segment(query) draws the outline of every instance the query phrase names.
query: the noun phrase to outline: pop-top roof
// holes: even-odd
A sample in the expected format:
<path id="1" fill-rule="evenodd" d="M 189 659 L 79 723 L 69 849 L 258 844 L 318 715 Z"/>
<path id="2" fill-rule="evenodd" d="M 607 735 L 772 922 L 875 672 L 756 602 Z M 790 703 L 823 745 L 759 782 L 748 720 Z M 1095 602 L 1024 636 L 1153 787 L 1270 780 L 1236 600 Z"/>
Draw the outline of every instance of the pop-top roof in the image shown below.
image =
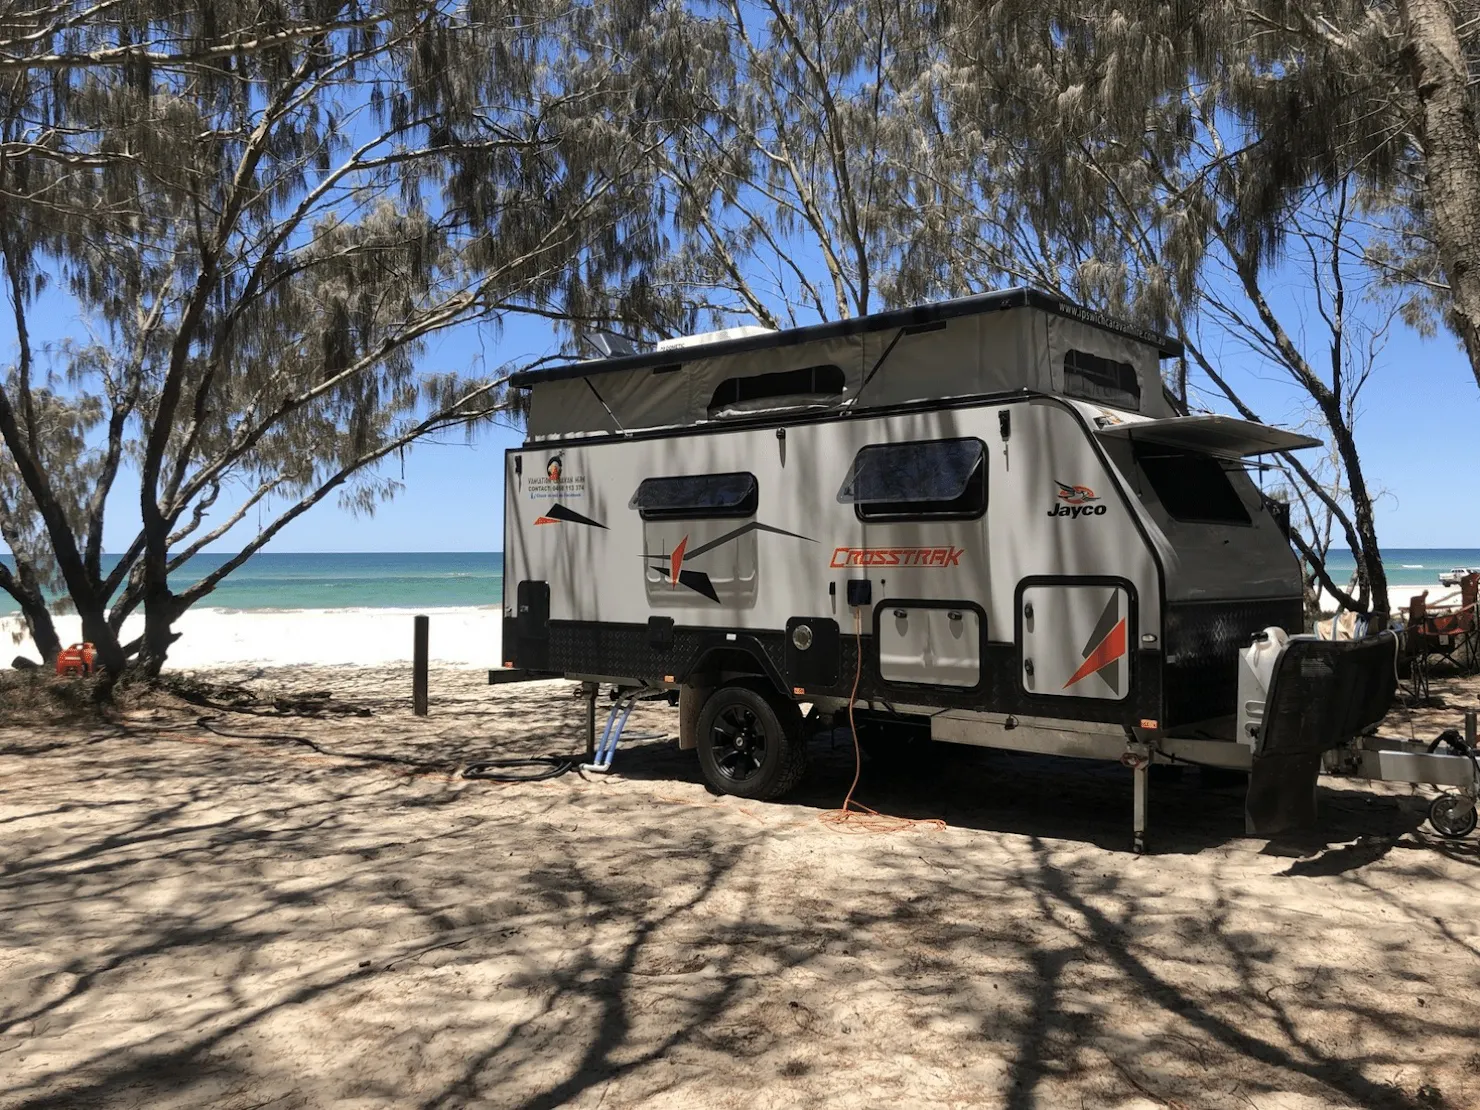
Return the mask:
<path id="1" fill-rule="evenodd" d="M 1165 358 L 1181 356 L 1183 346 L 1175 339 L 1080 306 L 1049 293 L 1027 288 L 1015 288 L 818 324 L 717 341 L 516 372 L 508 379 L 515 388 L 529 388 L 539 383 L 586 378 L 597 375 L 680 364 L 694 360 L 780 348 L 892 329 L 909 327 L 1006 309 L 1029 307 L 1066 317 L 1153 347 Z"/>

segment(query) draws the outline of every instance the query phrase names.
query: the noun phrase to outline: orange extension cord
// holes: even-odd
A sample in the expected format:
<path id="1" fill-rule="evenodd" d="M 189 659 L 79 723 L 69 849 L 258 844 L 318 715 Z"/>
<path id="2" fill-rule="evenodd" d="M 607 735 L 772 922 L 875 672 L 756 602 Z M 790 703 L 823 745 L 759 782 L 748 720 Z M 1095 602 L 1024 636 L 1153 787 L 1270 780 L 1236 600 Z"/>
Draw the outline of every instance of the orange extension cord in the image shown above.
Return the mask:
<path id="1" fill-rule="evenodd" d="M 844 831 L 867 833 L 888 833 L 905 831 L 925 825 L 935 831 L 943 831 L 947 825 L 942 819 L 910 819 L 883 814 L 852 799 L 861 778 L 861 753 L 854 717 L 854 710 L 862 671 L 861 611 L 855 607 L 855 646 L 856 670 L 848 707 L 848 717 L 855 758 L 855 773 L 845 799 L 839 809 L 822 813 L 819 819 Z"/>

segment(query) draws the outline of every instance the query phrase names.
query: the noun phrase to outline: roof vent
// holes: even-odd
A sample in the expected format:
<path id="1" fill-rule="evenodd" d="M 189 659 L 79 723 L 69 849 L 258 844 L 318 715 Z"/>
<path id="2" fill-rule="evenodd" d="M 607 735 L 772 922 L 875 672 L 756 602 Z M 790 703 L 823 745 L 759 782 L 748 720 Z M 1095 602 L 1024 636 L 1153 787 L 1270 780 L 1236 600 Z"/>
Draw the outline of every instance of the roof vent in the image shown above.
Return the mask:
<path id="1" fill-rule="evenodd" d="M 718 343 L 760 335 L 773 334 L 775 329 L 752 325 L 744 325 L 688 336 L 682 336 L 658 341 L 655 350 L 662 351 Z"/>

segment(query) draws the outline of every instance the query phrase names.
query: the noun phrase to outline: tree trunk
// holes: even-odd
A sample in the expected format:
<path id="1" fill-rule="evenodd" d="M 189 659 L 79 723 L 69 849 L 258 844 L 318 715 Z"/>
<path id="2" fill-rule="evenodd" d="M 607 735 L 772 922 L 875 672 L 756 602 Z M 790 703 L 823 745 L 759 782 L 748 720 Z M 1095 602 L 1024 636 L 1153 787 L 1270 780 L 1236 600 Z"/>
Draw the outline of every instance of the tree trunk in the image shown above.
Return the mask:
<path id="1" fill-rule="evenodd" d="M 1467 351 L 1477 381 L 1480 385 L 1480 133 L 1467 96 L 1468 72 L 1451 8 L 1446 0 L 1399 0 L 1398 6 L 1406 38 L 1404 57 L 1419 100 L 1418 136 L 1424 153 L 1430 204 L 1440 256 L 1450 288 L 1454 322 Z"/>
<path id="2" fill-rule="evenodd" d="M 1352 503 L 1352 523 L 1362 549 L 1354 552 L 1360 589 L 1364 584 L 1371 612 L 1385 618 L 1390 609 L 1388 586 L 1377 540 L 1372 500 L 1352 432 L 1338 408 L 1332 408 L 1324 413 L 1347 477 L 1349 495 Z"/>
<path id="3" fill-rule="evenodd" d="M 0 581 L 0 585 L 14 599 L 20 608 L 32 640 L 41 656 L 43 665 L 48 666 L 53 664 L 62 647 L 52 618 L 43 598 L 39 593 L 28 590 L 19 582 L 4 583 Z"/>
<path id="4" fill-rule="evenodd" d="M 42 658 L 43 665 L 49 666 L 53 665 L 62 648 L 59 637 L 50 613 L 44 603 L 35 604 L 21 603 L 22 611 L 33 642 Z"/>
<path id="5" fill-rule="evenodd" d="M 145 626 L 137 659 L 138 665 L 150 679 L 158 676 L 166 660 L 170 647 L 178 636 L 171 629 L 180 612 L 179 601 L 167 585 L 162 589 L 152 583 L 146 582 L 143 604 Z"/>

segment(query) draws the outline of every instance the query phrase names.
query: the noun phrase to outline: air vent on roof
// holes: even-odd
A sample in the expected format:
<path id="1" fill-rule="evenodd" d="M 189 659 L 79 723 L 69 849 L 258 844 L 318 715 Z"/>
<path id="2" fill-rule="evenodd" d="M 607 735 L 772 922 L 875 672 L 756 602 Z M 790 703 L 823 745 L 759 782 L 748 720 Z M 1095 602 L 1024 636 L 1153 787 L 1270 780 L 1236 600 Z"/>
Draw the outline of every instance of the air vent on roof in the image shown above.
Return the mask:
<path id="1" fill-rule="evenodd" d="M 688 336 L 683 336 L 657 341 L 656 350 L 661 351 L 679 348 L 704 345 L 739 339 L 759 335 L 772 334 L 775 329 L 752 325 L 745 325 Z"/>

